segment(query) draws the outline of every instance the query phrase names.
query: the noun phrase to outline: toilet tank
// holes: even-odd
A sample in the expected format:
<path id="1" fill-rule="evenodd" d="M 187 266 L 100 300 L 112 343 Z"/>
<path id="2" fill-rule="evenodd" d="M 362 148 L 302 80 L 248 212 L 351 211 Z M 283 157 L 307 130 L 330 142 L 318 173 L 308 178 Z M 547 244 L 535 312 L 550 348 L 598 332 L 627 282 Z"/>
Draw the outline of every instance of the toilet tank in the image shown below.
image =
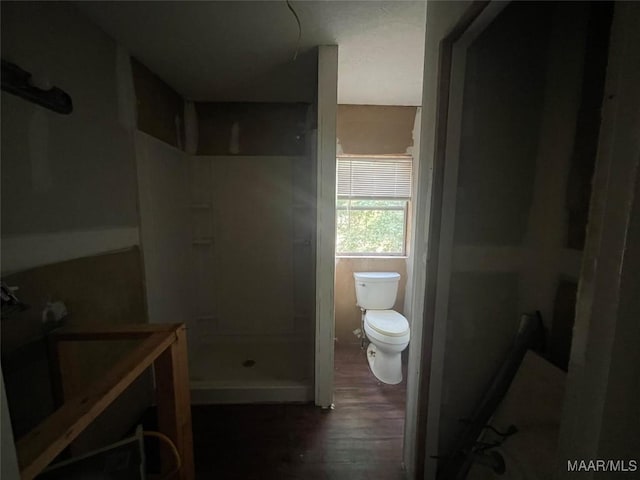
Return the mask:
<path id="1" fill-rule="evenodd" d="M 355 287 L 356 293 L 357 305 L 368 310 L 385 310 L 393 308 L 396 298 L 400 276 L 400 274 L 395 272 L 354 272 Z"/>

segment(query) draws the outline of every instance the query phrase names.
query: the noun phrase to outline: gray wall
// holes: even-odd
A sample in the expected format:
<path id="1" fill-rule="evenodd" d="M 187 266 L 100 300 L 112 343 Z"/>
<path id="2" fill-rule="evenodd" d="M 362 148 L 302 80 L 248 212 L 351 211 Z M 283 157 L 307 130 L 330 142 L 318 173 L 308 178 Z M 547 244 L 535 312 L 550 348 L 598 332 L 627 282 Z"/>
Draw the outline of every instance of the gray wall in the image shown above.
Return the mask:
<path id="1" fill-rule="evenodd" d="M 566 186 L 573 148 L 582 77 L 584 44 L 589 9 L 584 5 L 523 4 L 515 3 L 505 9 L 474 42 L 467 51 L 457 192 L 452 274 L 449 296 L 439 452 L 444 455 L 462 426 L 459 420 L 470 416 L 513 342 L 522 313 L 541 310 L 546 328 L 552 327 L 555 295 L 561 279 L 576 280 L 579 274 L 581 251 L 566 249 Z"/>
<path id="2" fill-rule="evenodd" d="M 586 243 L 578 296 L 557 459 L 556 478 L 616 478 L 619 473 L 567 472 L 567 459 L 635 459 L 640 428 L 639 399 L 638 319 L 638 200 L 639 124 L 639 65 L 638 61 L 640 7 L 634 2 L 616 2 L 607 64 L 606 96 L 598 98 L 597 118 L 603 120 L 598 133 L 598 160 L 594 177 L 586 175 L 593 186 Z M 453 261 L 454 269 L 490 269 L 522 273 L 519 284 L 536 262 L 544 265 L 538 270 L 550 272 L 546 264 L 556 261 L 555 275 L 570 274 L 576 281 L 583 251 L 567 248 L 580 242 L 567 242 L 567 236 L 574 235 L 571 215 L 562 218 L 572 207 L 567 190 L 566 210 L 562 212 L 562 177 L 567 174 L 567 140 L 575 129 L 575 149 L 580 141 L 575 115 L 577 90 L 585 85 L 576 85 L 575 78 L 580 75 L 580 32 L 584 31 L 584 3 L 564 3 L 553 20 L 551 34 L 553 43 L 545 85 L 544 109 L 533 192 L 532 210 L 524 249 L 517 245 L 512 249 L 457 247 Z M 435 25 L 427 30 L 427 52 L 433 54 L 442 36 L 437 22 L 455 22 L 463 17 L 463 11 L 446 2 L 430 2 L 427 19 Z M 531 235 L 533 225 L 541 226 L 541 219 L 554 226 L 539 233 L 554 237 L 542 250 L 556 253 L 543 259 L 527 254 L 528 249 L 540 246 L 541 236 Z M 439 417 L 440 397 L 430 398 L 428 436 L 432 435 Z M 462 376 L 450 378 L 445 371 L 444 402 L 465 402 L 464 398 L 447 395 L 447 383 L 466 381 Z M 520 293 L 519 303 L 545 301 L 545 295 L 526 298 Z M 425 140 L 430 140 L 436 127 L 425 122 Z M 435 363 L 431 371 L 432 380 L 439 377 L 441 365 Z M 425 65 L 425 71 L 434 70 L 437 63 L 433 56 Z M 455 424 L 443 419 L 442 430 L 455 428 Z M 434 462 L 429 461 L 429 470 L 435 474 Z M 570 169 L 566 185 L 573 184 Z M 447 348 L 448 361 L 456 361 Z M 586 76 L 587 83 L 594 83 L 593 77 Z M 433 447 L 426 455 L 439 453 Z M 457 359 L 462 363 L 469 360 L 467 356 Z M 557 167 L 545 171 L 542 165 Z M 546 202 L 535 198 L 547 196 Z"/>
<path id="3" fill-rule="evenodd" d="M 135 188 L 134 149 L 131 136 L 119 123 L 117 74 L 116 76 L 117 47 L 114 41 L 91 23 L 70 4 L 55 2 L 2 2 L 2 58 L 15 63 L 27 71 L 40 72 L 72 97 L 75 111 L 70 115 L 57 114 L 2 91 L 2 236 L 137 225 Z"/>
<path id="4" fill-rule="evenodd" d="M 22 435 L 52 409 L 45 342 L 33 340 L 42 337 L 41 309 L 47 300 L 62 300 L 67 304 L 74 326 L 94 323 L 138 323 L 146 321 L 140 254 L 137 248 L 105 256 L 93 255 L 136 245 L 138 221 L 132 119 L 123 100 L 128 87 L 126 71 L 122 70 L 123 53 L 115 42 L 75 9 L 74 4 L 59 2 L 2 2 L 2 58 L 28 71 L 45 77 L 72 97 L 74 110 L 70 115 L 61 115 L 2 91 L 2 179 L 2 271 L 4 280 L 21 288 L 21 298 L 31 308 L 2 323 L 3 364 L 8 357 L 15 368 L 4 369 L 15 434 Z M 150 377 L 145 376 L 137 391 L 130 389 L 128 399 L 102 417 L 102 426 L 80 441 L 86 445 L 109 441 L 125 432 L 151 402 Z M 112 364 L 122 351 L 112 346 L 92 347 L 89 356 L 79 355 L 78 366 L 90 377 L 95 376 L 95 368 Z"/>
<path id="5" fill-rule="evenodd" d="M 512 247 L 519 247 L 524 240 L 533 194 L 533 178 L 536 167 L 536 149 L 541 119 L 545 68 L 546 40 L 549 24 L 540 11 L 526 8 L 507 8 L 470 47 L 467 53 L 454 240 L 454 254 L 462 248 L 479 252 L 490 249 L 502 256 Z M 459 420 L 469 417 L 509 347 L 518 327 L 518 304 L 519 262 L 509 268 L 500 268 L 495 261 L 479 268 L 466 258 L 454 263 L 450 287 L 441 422 L 440 451 L 445 452 L 462 425 Z"/>
<path id="6" fill-rule="evenodd" d="M 459 245 L 489 245 L 493 246 L 520 245 L 524 239 L 533 191 L 532 179 L 536 168 L 536 150 L 541 120 L 547 46 L 548 19 L 541 13 L 547 9 L 532 7 L 507 8 L 468 49 L 466 62 L 460 158 L 459 163 L 457 207 L 454 244 Z M 526 18 L 531 18 L 531 22 L 526 24 Z"/>

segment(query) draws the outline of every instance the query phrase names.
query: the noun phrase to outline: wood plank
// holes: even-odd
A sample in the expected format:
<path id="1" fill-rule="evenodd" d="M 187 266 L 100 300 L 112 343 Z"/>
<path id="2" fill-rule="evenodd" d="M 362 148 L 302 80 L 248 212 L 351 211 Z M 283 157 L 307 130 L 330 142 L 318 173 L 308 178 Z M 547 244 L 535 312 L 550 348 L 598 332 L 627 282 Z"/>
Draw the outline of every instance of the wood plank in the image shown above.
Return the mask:
<path id="1" fill-rule="evenodd" d="M 17 450 L 22 479 L 32 479 L 39 473 L 101 413 L 161 354 L 175 341 L 176 333 L 169 331 L 153 334 L 145 340 L 129 355 L 121 360 L 104 376 L 81 394 L 71 399 L 36 428 L 17 441 Z"/>
<path id="2" fill-rule="evenodd" d="M 155 333 L 166 332 L 173 332 L 183 324 L 178 323 L 166 324 L 146 324 L 128 324 L 124 325 L 110 324 L 102 324 L 77 327 L 66 327 L 56 331 L 52 335 L 54 341 L 92 341 L 138 339 L 147 337 Z"/>
<path id="3" fill-rule="evenodd" d="M 174 443 L 181 457 L 182 465 L 179 471 L 172 478 L 183 480 L 193 480 L 195 475 L 194 470 L 192 426 L 186 337 L 186 328 L 183 326 L 176 330 L 176 342 L 157 359 L 154 365 L 156 376 L 156 400 L 158 411 L 158 420 L 159 430 L 167 435 Z M 169 450 L 163 445 L 162 462 L 162 470 L 165 474 L 174 468 L 174 458 Z"/>

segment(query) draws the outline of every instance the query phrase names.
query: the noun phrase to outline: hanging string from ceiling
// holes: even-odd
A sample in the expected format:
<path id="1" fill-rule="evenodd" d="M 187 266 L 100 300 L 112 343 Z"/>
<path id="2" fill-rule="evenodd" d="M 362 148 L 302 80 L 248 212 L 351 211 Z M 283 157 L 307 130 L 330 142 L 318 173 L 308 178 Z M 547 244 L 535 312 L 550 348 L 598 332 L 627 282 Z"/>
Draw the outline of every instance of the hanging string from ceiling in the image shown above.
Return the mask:
<path id="1" fill-rule="evenodd" d="M 297 13 L 296 12 L 292 6 L 290 2 L 290 0 L 286 0 L 286 2 L 287 6 L 294 16 L 296 20 L 298 27 L 298 37 L 297 39 L 295 52 L 293 58 L 294 62 L 297 58 L 299 50 L 301 37 L 301 23 Z"/>

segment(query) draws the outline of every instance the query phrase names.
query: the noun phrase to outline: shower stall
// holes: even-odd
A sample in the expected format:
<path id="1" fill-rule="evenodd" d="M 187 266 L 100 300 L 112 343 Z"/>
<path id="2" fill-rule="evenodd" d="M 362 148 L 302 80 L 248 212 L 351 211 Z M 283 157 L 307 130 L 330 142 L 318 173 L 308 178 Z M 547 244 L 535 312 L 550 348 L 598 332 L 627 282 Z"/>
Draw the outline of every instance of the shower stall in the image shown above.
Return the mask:
<path id="1" fill-rule="evenodd" d="M 193 395 L 195 402 L 282 401 L 313 400 L 313 302 L 314 294 L 313 275 L 314 255 L 312 250 L 315 227 L 310 156 L 193 156 L 190 162 L 192 241 L 195 281 L 195 340 L 191 352 Z"/>
<path id="2" fill-rule="evenodd" d="M 303 151 L 301 155 L 190 155 L 139 132 L 136 137 L 141 221 L 141 234 L 146 276 L 149 316 L 151 322 L 186 322 L 188 330 L 189 366 L 193 403 L 226 403 L 312 401 L 314 396 L 315 266 L 315 160 L 312 154 Z"/>

